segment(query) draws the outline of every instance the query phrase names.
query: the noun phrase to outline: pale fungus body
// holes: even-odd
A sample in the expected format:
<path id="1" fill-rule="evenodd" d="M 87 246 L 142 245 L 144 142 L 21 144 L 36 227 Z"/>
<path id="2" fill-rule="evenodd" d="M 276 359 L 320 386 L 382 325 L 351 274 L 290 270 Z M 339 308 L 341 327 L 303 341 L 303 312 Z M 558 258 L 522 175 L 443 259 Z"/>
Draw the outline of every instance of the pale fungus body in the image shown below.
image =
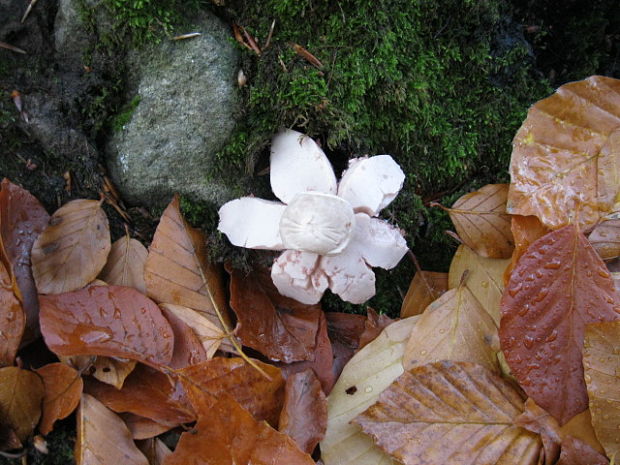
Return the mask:
<path id="1" fill-rule="evenodd" d="M 271 274 L 273 281 L 280 293 L 306 304 L 318 303 L 327 287 L 344 300 L 354 303 L 362 303 L 375 295 L 375 276 L 371 267 L 394 268 L 407 251 L 406 243 L 400 231 L 385 221 L 374 217 L 395 198 L 404 181 L 404 174 L 396 162 L 388 155 L 352 159 L 338 186 L 331 164 L 321 149 L 311 138 L 292 130 L 285 130 L 275 136 L 272 145 L 270 179 L 273 192 L 283 203 L 247 197 L 231 201 L 221 207 L 219 230 L 226 234 L 233 245 L 256 249 L 285 250 L 273 263 Z"/>

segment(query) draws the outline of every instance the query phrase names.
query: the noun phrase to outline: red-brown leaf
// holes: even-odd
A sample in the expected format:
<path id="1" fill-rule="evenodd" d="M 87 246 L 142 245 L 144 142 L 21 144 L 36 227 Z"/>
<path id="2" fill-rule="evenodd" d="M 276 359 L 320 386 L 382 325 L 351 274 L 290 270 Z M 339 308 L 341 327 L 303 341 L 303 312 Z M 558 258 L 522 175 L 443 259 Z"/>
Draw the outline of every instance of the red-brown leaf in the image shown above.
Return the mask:
<path id="1" fill-rule="evenodd" d="M 83 382 L 79 373 L 74 369 L 62 363 L 51 363 L 37 370 L 37 373 L 43 380 L 45 388 L 45 393 L 43 401 L 43 412 L 39 427 L 41 434 L 46 435 L 52 431 L 54 422 L 59 419 L 63 419 L 73 412 L 79 404 L 83 388 Z"/>
<path id="2" fill-rule="evenodd" d="M 334 375 L 334 379 L 338 379 L 345 365 L 353 356 L 359 346 L 359 341 L 361 334 L 364 330 L 366 317 L 361 315 L 332 312 L 326 312 L 325 316 L 327 320 L 328 333 L 331 344 L 333 356 L 332 371 Z"/>
<path id="3" fill-rule="evenodd" d="M 562 441 L 560 458 L 556 465 L 606 465 L 610 462 L 606 457 L 601 454 L 584 442 L 570 436 L 569 436 Z"/>
<path id="4" fill-rule="evenodd" d="M 383 329 L 394 321 L 385 314 L 378 314 L 373 308 L 368 308 L 367 313 L 367 318 L 365 322 L 364 330 L 360 337 L 358 350 L 374 340 L 383 330 Z"/>
<path id="5" fill-rule="evenodd" d="M 173 355 L 169 365 L 172 369 L 179 369 L 208 360 L 204 347 L 190 326 L 188 325 L 173 313 L 162 306 L 160 309 L 168 321 L 173 331 L 174 337 L 174 346 Z"/>
<path id="6" fill-rule="evenodd" d="M 14 359 L 21 342 L 26 323 L 26 320 L 22 306 L 14 294 L 9 275 L 3 263 L 0 260 L 0 367 L 9 365 L 13 365 Z"/>
<path id="7" fill-rule="evenodd" d="M 584 236 L 574 226 L 570 225 L 544 236 L 529 247 L 513 271 L 501 302 L 502 318 L 500 328 L 501 345 L 512 372 L 528 395 L 563 424 L 576 414 L 586 409 L 588 404 L 587 392 L 583 378 L 582 351 L 585 324 L 600 321 L 612 321 L 620 316 L 620 299 L 605 265 Z"/>
<path id="8" fill-rule="evenodd" d="M 557 462 L 560 452 L 561 435 L 559 425 L 555 419 L 549 413 L 542 409 L 531 399 L 527 399 L 525 403 L 525 411 L 518 417 L 514 420 L 516 425 L 540 435 L 542 440 L 545 457 L 545 465 L 551 465 Z"/>
<path id="9" fill-rule="evenodd" d="M 155 303 L 134 289 L 120 286 L 95 286 L 80 290 L 56 295 L 41 296 L 41 330 L 49 348 L 58 355 L 102 355 L 133 359 L 156 366 L 168 363 L 172 358 L 174 340 L 172 329 Z"/>

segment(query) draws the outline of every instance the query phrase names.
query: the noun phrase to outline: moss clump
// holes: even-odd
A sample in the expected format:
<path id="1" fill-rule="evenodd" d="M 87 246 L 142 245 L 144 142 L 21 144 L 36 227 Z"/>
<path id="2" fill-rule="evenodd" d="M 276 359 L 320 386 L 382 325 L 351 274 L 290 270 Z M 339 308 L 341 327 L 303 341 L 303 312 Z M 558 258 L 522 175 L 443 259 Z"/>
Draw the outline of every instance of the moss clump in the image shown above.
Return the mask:
<path id="1" fill-rule="evenodd" d="M 125 125 L 130 121 L 134 111 L 140 102 L 141 99 L 139 95 L 136 95 L 124 106 L 120 113 L 115 116 L 112 123 L 112 128 L 116 131 L 122 130 Z"/>

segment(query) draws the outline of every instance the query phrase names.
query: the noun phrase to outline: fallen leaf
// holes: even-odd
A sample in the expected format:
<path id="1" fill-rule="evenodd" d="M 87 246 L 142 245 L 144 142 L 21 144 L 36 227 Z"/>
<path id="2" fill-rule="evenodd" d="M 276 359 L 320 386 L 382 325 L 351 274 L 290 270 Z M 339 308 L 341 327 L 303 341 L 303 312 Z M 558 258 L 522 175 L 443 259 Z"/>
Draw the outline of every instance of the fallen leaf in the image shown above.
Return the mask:
<path id="1" fill-rule="evenodd" d="M 261 362 L 255 361 L 270 378 L 267 378 L 241 358 L 228 358 L 218 357 L 211 360 L 179 370 L 178 374 L 184 383 L 191 383 L 195 388 L 217 398 L 224 393 L 228 394 L 255 417 L 257 421 L 265 420 L 273 425 L 277 425 L 278 420 L 283 403 L 285 383 L 279 368 Z"/>
<path id="2" fill-rule="evenodd" d="M 86 377 L 84 390 L 113 411 L 119 413 L 129 412 L 150 419 L 163 425 L 171 427 L 194 421 L 195 415 L 188 401 L 182 386 L 171 377 L 144 365 L 138 365 L 134 371 L 126 378 L 123 388 L 119 390 L 109 385 Z"/>
<path id="3" fill-rule="evenodd" d="M 293 438 L 301 450 L 311 454 L 317 445 L 324 437 L 327 424 L 327 401 L 320 384 L 313 371 L 308 369 L 292 375 L 287 380 L 283 407 L 279 421 L 279 431 Z"/>
<path id="4" fill-rule="evenodd" d="M 3 263 L 0 260 L 0 367 L 13 365 L 14 360 L 22 339 L 26 323 L 26 318 L 22 306 L 16 296 L 14 295 L 10 277 Z"/>
<path id="5" fill-rule="evenodd" d="M 134 440 L 142 440 L 152 438 L 170 430 L 172 427 L 154 421 L 145 417 L 144 417 L 127 412 L 125 413 L 119 413 L 119 415 L 128 427 Z"/>
<path id="6" fill-rule="evenodd" d="M 606 457 L 596 451 L 587 444 L 573 437 L 567 437 L 562 441 L 560 458 L 556 465 L 608 465 L 609 461 Z"/>
<path id="7" fill-rule="evenodd" d="M 592 423 L 591 411 L 588 409 L 573 417 L 564 425 L 560 429 L 560 435 L 563 440 L 569 436 L 571 436 L 584 442 L 597 451 L 604 454 L 604 449 L 597 438 Z"/>
<path id="8" fill-rule="evenodd" d="M 172 454 L 171 450 L 167 447 L 163 441 L 157 438 L 149 438 L 151 439 L 144 440 L 137 444 L 138 447 L 148 459 L 150 465 L 164 465 L 166 458 Z"/>
<path id="9" fill-rule="evenodd" d="M 525 392 L 540 406 L 549 412 L 562 424 L 566 423 L 571 417 L 587 408 L 588 402 L 586 387 L 583 379 L 582 352 L 585 324 L 603 321 L 611 321 L 619 318 L 620 308 L 614 301 L 620 302 L 610 275 L 603 262 L 583 235 L 574 226 L 570 225 L 546 235 L 532 244 L 514 269 L 501 302 L 502 318 L 499 332 L 502 349 L 512 372 Z"/>
<path id="10" fill-rule="evenodd" d="M 223 286 L 219 272 L 214 265 L 208 262 L 205 236 L 197 229 L 191 228 L 185 221 L 180 211 L 178 196 L 175 196 L 163 214 L 150 246 L 145 266 L 144 276 L 148 295 L 159 303 L 168 303 L 188 307 L 202 314 L 221 329 L 223 336 L 231 332 Z"/>
<path id="11" fill-rule="evenodd" d="M 54 421 L 65 418 L 73 412 L 79 404 L 83 388 L 83 383 L 79 372 L 72 368 L 62 363 L 51 363 L 40 368 L 35 372 L 42 378 L 44 385 L 44 394 L 42 410 L 42 417 L 39 426 L 39 430 L 41 434 L 46 435 L 53 430 Z"/>
<path id="12" fill-rule="evenodd" d="M 236 333 L 244 345 L 257 350 L 272 360 L 287 363 L 313 359 L 320 315 L 322 311 L 318 305 L 306 305 L 280 295 L 273 284 L 268 274 L 254 271 L 247 275 L 238 270 L 229 270 L 231 275 L 230 290 L 230 304 L 239 321 Z"/>
<path id="13" fill-rule="evenodd" d="M 19 439 L 13 430 L 7 425 L 0 421 L 0 451 L 4 451 L 8 450 L 19 449 L 23 447 L 23 446 Z"/>
<path id="14" fill-rule="evenodd" d="M 39 294 L 55 294 L 73 291 L 83 287 L 96 278 L 104 266 L 111 247 L 108 219 L 101 208 L 101 201 L 80 199 L 69 202 L 56 211 L 50 219 L 48 225 L 35 241 L 31 252 L 32 270 Z"/>
<path id="15" fill-rule="evenodd" d="M 488 312 L 498 326 L 500 319 L 500 302 L 504 288 L 503 275 L 506 268 L 510 264 L 510 259 L 499 259 L 485 258 L 480 256 L 467 246 L 461 245 L 457 250 L 451 262 L 448 281 L 448 289 L 458 288 L 463 275 L 467 271 L 467 279 L 465 285 L 475 297 L 483 308 Z"/>
<path id="16" fill-rule="evenodd" d="M 99 356 L 94 360 L 93 367 L 94 370 L 91 376 L 104 383 L 112 385 L 117 389 L 121 389 L 126 378 L 134 369 L 136 365 L 136 360 L 121 360 L 110 357 Z"/>
<path id="17" fill-rule="evenodd" d="M 169 323 L 173 331 L 174 337 L 174 346 L 173 355 L 169 365 L 172 369 L 178 369 L 208 360 L 204 347 L 196 334 L 191 327 L 173 313 L 167 310 L 165 306 L 160 306 L 161 311 Z"/>
<path id="18" fill-rule="evenodd" d="M 221 329 L 200 313 L 186 307 L 170 304 L 161 304 L 162 309 L 166 315 L 173 315 L 187 325 L 194 333 L 202 345 L 207 359 L 211 359 L 219 347 L 223 337 Z"/>
<path id="19" fill-rule="evenodd" d="M 144 280 L 144 272 L 145 264 L 148 253 L 147 249 L 138 241 L 126 235 L 113 243 L 105 266 L 98 277 L 109 284 L 122 286 L 133 287 L 146 295 L 146 286 Z"/>
<path id="20" fill-rule="evenodd" d="M 403 364 L 406 370 L 428 363 L 446 360 L 477 363 L 494 372 L 500 372 L 496 355 L 499 350 L 499 343 L 496 326 L 492 318 L 483 308 L 465 285 L 461 285 L 455 289 L 451 289 L 430 305 L 420 317 L 412 331 L 403 356 Z"/>
<path id="21" fill-rule="evenodd" d="M 21 302 L 26 315 L 27 327 L 32 329 L 29 338 L 33 338 L 38 332 L 38 317 L 39 309 L 37 291 L 32 273 L 30 260 L 32 247 L 36 239 L 48 224 L 49 216 L 38 200 L 27 191 L 5 179 L 0 184 L 0 257 L 10 274 L 16 295 Z"/>
<path id="22" fill-rule="evenodd" d="M 496 465 L 537 464 L 541 450 L 539 436 L 514 425 L 514 420 L 523 412 L 523 400 L 514 388 L 500 377 L 476 364 L 461 362 L 443 361 L 414 368 L 400 376 L 389 388 L 382 392 L 377 403 L 356 417 L 354 421 L 367 434 L 371 435 L 376 444 L 405 465 L 442 464 L 492 464 Z"/>
<path id="23" fill-rule="evenodd" d="M 505 269 L 504 276 L 504 283 L 508 282 L 512 271 L 521 257 L 526 251 L 531 244 L 551 231 L 544 226 L 536 216 L 529 216 L 513 215 L 511 218 L 511 229 L 515 244 L 515 248 L 509 266 Z"/>
<path id="24" fill-rule="evenodd" d="M 525 403 L 524 407 L 525 409 L 523 413 L 515 419 L 515 425 L 523 428 L 540 435 L 543 446 L 545 458 L 544 465 L 552 465 L 556 463 L 560 454 L 560 445 L 562 441 L 560 434 L 560 427 L 557 421 L 547 412 L 538 406 L 532 399 L 528 398 Z"/>
<path id="25" fill-rule="evenodd" d="M 332 362 L 332 372 L 334 375 L 334 381 L 337 380 L 344 367 L 353 356 L 359 346 L 359 338 L 364 329 L 364 325 L 366 318 L 362 315 L 350 314 L 334 312 L 324 312 L 327 322 L 328 336 L 331 343 L 333 361 Z"/>
<path id="26" fill-rule="evenodd" d="M 368 307 L 367 312 L 367 316 L 365 323 L 364 330 L 360 336 L 359 343 L 359 348 L 363 347 L 374 340 L 383 330 L 386 327 L 394 321 L 385 314 L 379 314 L 372 308 Z"/>
<path id="27" fill-rule="evenodd" d="M 584 80 L 563 85 L 551 96 L 536 103 L 529 111 L 526 119 L 514 138 L 510 170 L 512 183 L 509 190 L 507 211 L 512 214 L 537 216 L 545 226 L 555 230 L 572 222 L 584 231 L 596 224 L 600 218 L 613 211 L 620 188 L 617 178 L 620 159 L 620 132 L 616 131 L 620 123 L 620 81 L 600 76 L 593 76 Z"/>
<path id="28" fill-rule="evenodd" d="M 405 318 L 422 313 L 430 303 L 439 298 L 442 294 L 448 290 L 448 273 L 444 273 L 425 271 L 420 270 L 415 275 L 406 294 L 401 307 L 400 317 Z"/>
<path id="29" fill-rule="evenodd" d="M 134 289 L 120 286 L 97 286 L 56 295 L 41 296 L 41 330 L 47 345 L 57 355 L 101 355 L 133 359 L 156 366 L 167 364 L 171 360 L 174 340 L 172 330 L 155 303 Z"/>
<path id="30" fill-rule="evenodd" d="M 87 394 L 83 394 L 77 416 L 77 436 L 74 453 L 76 461 L 79 465 L 109 465 L 113 464 L 134 465 L 149 465 L 148 460 L 136 446 L 128 429 L 121 419 L 93 397 Z"/>
<path id="31" fill-rule="evenodd" d="M 620 218 L 611 219 L 605 220 L 595 226 L 595 227 L 588 237 L 589 240 L 594 248 L 603 260 L 610 260 L 620 256 Z"/>
<path id="32" fill-rule="evenodd" d="M 21 442 L 25 441 L 38 423 L 41 415 L 41 405 L 44 395 L 44 384 L 40 377 L 34 372 L 14 367 L 5 367 L 0 369 L 0 417 L 3 423 L 7 424 L 15 433 Z"/>
<path id="33" fill-rule="evenodd" d="M 447 208 L 437 204 L 431 204 L 431 206 L 437 205 L 447 211 L 456 229 L 457 233 L 463 242 L 481 256 L 488 258 L 509 258 L 513 252 L 514 244 L 510 226 L 510 216 L 506 211 L 506 204 L 508 192 L 508 184 L 489 184 L 474 192 L 469 193 L 461 197 L 453 204 L 452 208 Z"/>
<path id="34" fill-rule="evenodd" d="M 355 354 L 343 370 L 328 398 L 328 421 L 325 437 L 320 444 L 322 461 L 327 465 L 395 465 L 391 458 L 375 446 L 371 438 L 362 433 L 358 427 L 349 422 L 373 404 L 381 393 L 385 389 L 399 376 L 403 373 L 402 357 L 409 334 L 420 316 L 415 316 L 395 322 L 389 326 L 372 342 Z"/>
<path id="35" fill-rule="evenodd" d="M 612 322 L 589 324 L 585 327 L 583 362 L 586 383 L 589 399 L 589 406 L 592 417 L 592 423 L 598 439 L 602 445 L 608 457 L 620 457 L 620 319 Z"/>

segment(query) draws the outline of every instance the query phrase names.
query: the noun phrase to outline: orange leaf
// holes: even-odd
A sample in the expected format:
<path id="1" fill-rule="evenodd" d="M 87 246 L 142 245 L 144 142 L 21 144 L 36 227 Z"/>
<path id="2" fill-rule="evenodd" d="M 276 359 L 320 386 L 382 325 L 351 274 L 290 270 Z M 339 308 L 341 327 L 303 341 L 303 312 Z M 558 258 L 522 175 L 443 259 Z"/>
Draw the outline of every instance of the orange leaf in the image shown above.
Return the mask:
<path id="1" fill-rule="evenodd" d="M 526 119 L 514 138 L 510 171 L 512 183 L 508 197 L 508 212 L 512 214 L 537 216 L 545 226 L 555 230 L 572 222 L 584 231 L 596 224 L 600 218 L 615 209 L 620 187 L 617 178 L 620 161 L 620 132 L 616 130 L 620 124 L 620 80 L 593 75 L 586 80 L 564 84 L 551 96 L 536 103 L 529 111 Z"/>
<path id="2" fill-rule="evenodd" d="M 140 242 L 126 235 L 113 243 L 105 266 L 99 275 L 100 279 L 109 284 L 132 287 L 141 292 L 146 294 L 146 286 L 144 280 L 144 269 L 148 251 Z"/>
<path id="3" fill-rule="evenodd" d="M 603 221 L 595 227 L 588 237 L 594 248 L 603 260 L 610 260 L 620 256 L 620 219 L 612 219 Z"/>
<path id="4" fill-rule="evenodd" d="M 605 265 L 584 236 L 573 226 L 567 226 L 544 236 L 529 247 L 513 271 L 501 302 L 502 318 L 500 328 L 500 338 L 502 349 L 513 374 L 527 394 L 540 406 L 549 412 L 562 424 L 566 423 L 571 417 L 587 408 L 588 399 L 583 378 L 582 351 L 585 324 L 602 321 L 611 321 L 619 318 L 620 308 L 620 299 Z"/>
<path id="5" fill-rule="evenodd" d="M 174 337 L 174 346 L 173 355 L 169 365 L 171 368 L 176 369 L 182 368 L 208 360 L 204 347 L 196 334 L 190 326 L 171 312 L 167 310 L 165 306 L 161 306 L 160 309 L 168 321 L 173 331 Z"/>
<path id="6" fill-rule="evenodd" d="M 578 439 L 569 436 L 562 441 L 560 458 L 556 465 L 608 465 L 609 463 L 606 457 L 601 454 L 584 442 Z"/>
<path id="7" fill-rule="evenodd" d="M 504 281 L 508 282 L 510 275 L 520 258 L 531 244 L 551 231 L 544 226 L 536 216 L 527 216 L 513 215 L 511 218 L 511 229 L 515 243 L 515 247 L 510 264 L 504 273 Z"/>
<path id="8" fill-rule="evenodd" d="M 416 273 L 410 285 L 401 307 L 400 317 L 404 318 L 422 313 L 428 305 L 439 297 L 448 290 L 448 274 L 421 270 Z"/>
<path id="9" fill-rule="evenodd" d="M 169 304 L 161 304 L 160 306 L 165 315 L 179 320 L 185 323 L 197 337 L 201 344 L 204 350 L 206 359 L 212 359 L 219 346 L 223 337 L 221 330 L 213 323 L 199 313 L 189 308 L 177 305 Z"/>
<path id="10" fill-rule="evenodd" d="M 41 414 L 41 405 L 44 395 L 44 384 L 40 377 L 33 372 L 15 367 L 0 368 L 0 416 L 2 423 L 6 424 L 14 431 L 21 442 L 25 441 L 39 421 Z"/>
<path id="11" fill-rule="evenodd" d="M 44 366 L 36 371 L 43 380 L 45 388 L 45 393 L 43 401 L 43 412 L 39 428 L 41 434 L 46 435 L 52 431 L 54 422 L 59 419 L 65 418 L 75 410 L 79 404 L 83 388 L 83 383 L 80 374 L 74 369 L 62 363 L 53 363 Z"/>
<path id="12" fill-rule="evenodd" d="M 155 437 L 171 429 L 172 427 L 159 423 L 147 418 L 127 412 L 118 414 L 123 420 L 129 429 L 134 440 L 141 440 Z"/>
<path id="13" fill-rule="evenodd" d="M 20 345 L 26 324 L 26 320 L 22 306 L 14 294 L 9 274 L 0 260 L 0 367 L 9 365 L 13 365 L 15 357 Z"/>
<path id="14" fill-rule="evenodd" d="M 104 266 L 111 247 L 108 221 L 99 201 L 80 199 L 65 204 L 53 214 L 46 229 L 39 235 L 33 246 L 31 257 L 33 275 L 40 294 L 56 294 L 80 289 L 95 279 Z"/>
<path id="15" fill-rule="evenodd" d="M 48 347 L 58 355 L 101 355 L 133 359 L 156 366 L 168 364 L 173 352 L 173 331 L 155 303 L 134 289 L 120 286 L 95 286 L 77 291 L 57 295 L 41 296 L 41 330 Z"/>
<path id="16" fill-rule="evenodd" d="M 592 418 L 590 410 L 588 409 L 570 419 L 567 423 L 560 428 L 560 433 L 562 440 L 570 436 L 571 436 L 584 442 L 597 451 L 604 454 L 604 449 L 597 438 L 592 423 Z"/>

